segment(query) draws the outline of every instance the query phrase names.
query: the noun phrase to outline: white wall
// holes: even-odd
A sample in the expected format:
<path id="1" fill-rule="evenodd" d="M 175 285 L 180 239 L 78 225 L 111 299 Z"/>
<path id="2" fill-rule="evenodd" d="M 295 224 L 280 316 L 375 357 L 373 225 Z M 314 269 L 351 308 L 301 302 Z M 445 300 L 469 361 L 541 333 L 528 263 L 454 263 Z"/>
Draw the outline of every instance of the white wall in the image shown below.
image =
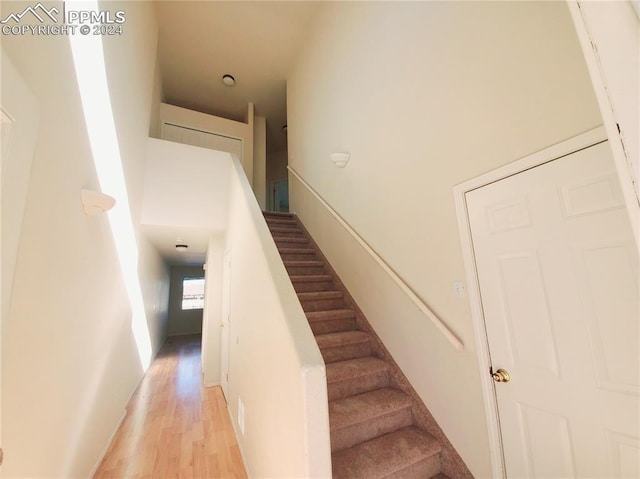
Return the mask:
<path id="1" fill-rule="evenodd" d="M 203 228 L 222 231 L 226 228 L 227 220 L 228 190 L 228 177 L 230 169 L 230 159 L 227 153 L 156 139 L 148 138 L 147 172 L 144 182 L 144 197 L 141 222 L 146 225 L 153 225 L 198 228 Z"/>
<path id="2" fill-rule="evenodd" d="M 183 280 L 189 277 L 204 277 L 205 272 L 202 266 L 175 266 L 171 267 L 169 301 L 168 324 L 167 336 L 175 336 L 191 334 L 198 334 L 202 333 L 203 314 L 203 309 L 182 310 Z"/>
<path id="3" fill-rule="evenodd" d="M 3 335 L 2 364 L 3 445 L 5 461 L 2 467 L 3 477 L 89 477 L 125 412 L 125 406 L 143 374 L 132 329 L 132 314 L 107 216 L 85 217 L 79 202 L 81 188 L 100 189 L 86 131 L 68 40 L 65 36 L 2 36 L 2 47 L 30 88 L 40 108 L 40 127 L 37 135 L 16 267 L 12 305 Z M 139 222 L 151 100 L 157 32 L 153 7 L 149 2 L 109 2 L 109 9 L 126 10 L 125 34 L 116 38 L 103 37 L 111 99 L 134 225 Z M 165 287 L 169 278 L 161 259 L 144 241 L 140 241 L 138 267 L 153 352 L 160 346 L 166 313 Z M 0 6 L 2 17 L 29 4 L 4 2 Z"/>
<path id="4" fill-rule="evenodd" d="M 463 341 L 467 349 L 457 353 L 423 315 L 393 285 L 380 270 L 290 175 L 291 209 L 298 213 L 454 446 L 477 478 L 491 476 L 487 436 L 468 301 L 454 297 L 453 282 L 465 278 L 452 190 L 456 184 L 601 124 L 588 75 L 565 3 L 544 2 L 335 2 L 324 3 L 315 26 L 288 80 L 289 164 L 328 202 L 446 323 Z M 352 158 L 344 170 L 334 167 L 328 156 L 336 151 L 349 151 Z"/>
<path id="5" fill-rule="evenodd" d="M 231 250 L 230 332 L 228 405 L 249 477 L 331 477 L 326 376 L 323 361 L 306 319 L 256 201 L 238 163 L 234 162 L 231 175 L 229 222 L 225 250 Z M 245 411 L 245 433 L 239 429 L 238 416 L 239 399 L 243 402 Z"/>

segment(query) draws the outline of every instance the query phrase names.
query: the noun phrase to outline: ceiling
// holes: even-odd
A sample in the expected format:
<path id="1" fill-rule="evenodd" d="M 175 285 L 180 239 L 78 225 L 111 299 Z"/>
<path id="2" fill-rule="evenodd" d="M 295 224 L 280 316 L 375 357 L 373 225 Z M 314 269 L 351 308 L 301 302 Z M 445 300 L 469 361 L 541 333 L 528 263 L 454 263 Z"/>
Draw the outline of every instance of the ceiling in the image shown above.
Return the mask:
<path id="1" fill-rule="evenodd" d="M 267 118 L 267 149 L 268 153 L 286 150 L 286 136 L 282 129 L 286 122 L 286 78 L 321 2 L 309 1 L 187 1 L 176 0 L 156 2 L 159 31 L 158 54 L 165 102 L 178 106 L 239 121 L 246 121 L 247 103 L 254 102 L 255 114 Z M 233 74 L 237 85 L 231 88 L 223 85 L 221 79 L 224 74 Z"/>
<path id="2" fill-rule="evenodd" d="M 159 26 L 158 57 L 162 82 L 163 101 L 173 105 L 238 121 L 246 121 L 247 106 L 250 101 L 255 105 L 255 114 L 266 118 L 267 130 L 267 152 L 272 153 L 287 150 L 286 135 L 282 128 L 286 123 L 286 79 L 321 3 L 314 1 L 156 1 L 157 18 Z M 155 220 L 142 225 L 142 232 L 170 266 L 202 264 L 205 259 L 209 236 L 220 233 L 220 229 L 186 226 L 177 221 L 161 220 Z M 221 81 L 224 74 L 232 74 L 237 82 L 234 87 L 225 87 Z M 188 251 L 176 251 L 175 242 L 189 244 Z M 145 204 L 150 201 L 155 207 L 163 209 L 160 203 L 145 196 Z M 183 199 L 188 202 L 191 194 L 183 194 Z M 220 175 L 208 175 L 214 178 Z"/>

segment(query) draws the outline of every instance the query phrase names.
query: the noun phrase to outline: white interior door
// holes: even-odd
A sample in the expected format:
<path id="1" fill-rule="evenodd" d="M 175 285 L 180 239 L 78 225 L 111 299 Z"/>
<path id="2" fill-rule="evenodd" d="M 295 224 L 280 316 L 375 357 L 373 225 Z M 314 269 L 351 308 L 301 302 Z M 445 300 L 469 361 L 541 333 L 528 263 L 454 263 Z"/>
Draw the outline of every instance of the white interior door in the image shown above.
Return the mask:
<path id="1" fill-rule="evenodd" d="M 234 155 L 242 162 L 242 140 L 215 133 L 198 130 L 168 123 L 162 123 L 161 139 L 215 150 L 228 152 Z"/>
<path id="2" fill-rule="evenodd" d="M 639 323 L 638 256 L 608 143 L 604 142 L 469 192 L 466 199 L 483 312 L 493 371 L 502 368 L 509 372 L 511 381 L 495 385 L 506 472 L 509 478 L 567 478 L 571 477 L 640 478 Z"/>
<path id="3" fill-rule="evenodd" d="M 224 253 L 223 264 L 222 293 L 222 308 L 221 331 L 221 348 L 220 367 L 221 385 L 226 398 L 228 398 L 228 382 L 229 360 L 230 317 L 231 265 L 231 250 Z"/>

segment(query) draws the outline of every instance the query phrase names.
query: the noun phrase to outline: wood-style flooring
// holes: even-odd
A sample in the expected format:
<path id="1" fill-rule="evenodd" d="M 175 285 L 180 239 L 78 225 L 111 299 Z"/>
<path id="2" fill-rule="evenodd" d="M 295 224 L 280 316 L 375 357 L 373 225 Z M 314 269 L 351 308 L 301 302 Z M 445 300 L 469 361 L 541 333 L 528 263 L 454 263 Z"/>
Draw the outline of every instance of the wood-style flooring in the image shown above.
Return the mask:
<path id="1" fill-rule="evenodd" d="M 204 388 L 202 384 L 201 365 L 201 344 L 199 336 L 182 336 L 168 338 L 128 405 L 126 415 L 93 479 L 123 479 L 127 478 L 146 479 L 156 478 L 161 479 L 247 478 L 227 409 L 225 398 L 220 387 Z"/>

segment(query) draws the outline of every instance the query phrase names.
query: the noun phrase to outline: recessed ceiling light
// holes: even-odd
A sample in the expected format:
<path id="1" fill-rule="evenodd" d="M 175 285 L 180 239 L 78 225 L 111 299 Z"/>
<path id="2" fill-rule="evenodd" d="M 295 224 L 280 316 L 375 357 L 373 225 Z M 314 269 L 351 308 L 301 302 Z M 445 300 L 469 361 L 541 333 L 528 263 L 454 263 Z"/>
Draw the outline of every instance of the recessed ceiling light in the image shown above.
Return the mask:
<path id="1" fill-rule="evenodd" d="M 222 78 L 222 83 L 227 86 L 231 87 L 235 86 L 235 79 L 232 75 L 228 74 L 224 74 Z"/>

